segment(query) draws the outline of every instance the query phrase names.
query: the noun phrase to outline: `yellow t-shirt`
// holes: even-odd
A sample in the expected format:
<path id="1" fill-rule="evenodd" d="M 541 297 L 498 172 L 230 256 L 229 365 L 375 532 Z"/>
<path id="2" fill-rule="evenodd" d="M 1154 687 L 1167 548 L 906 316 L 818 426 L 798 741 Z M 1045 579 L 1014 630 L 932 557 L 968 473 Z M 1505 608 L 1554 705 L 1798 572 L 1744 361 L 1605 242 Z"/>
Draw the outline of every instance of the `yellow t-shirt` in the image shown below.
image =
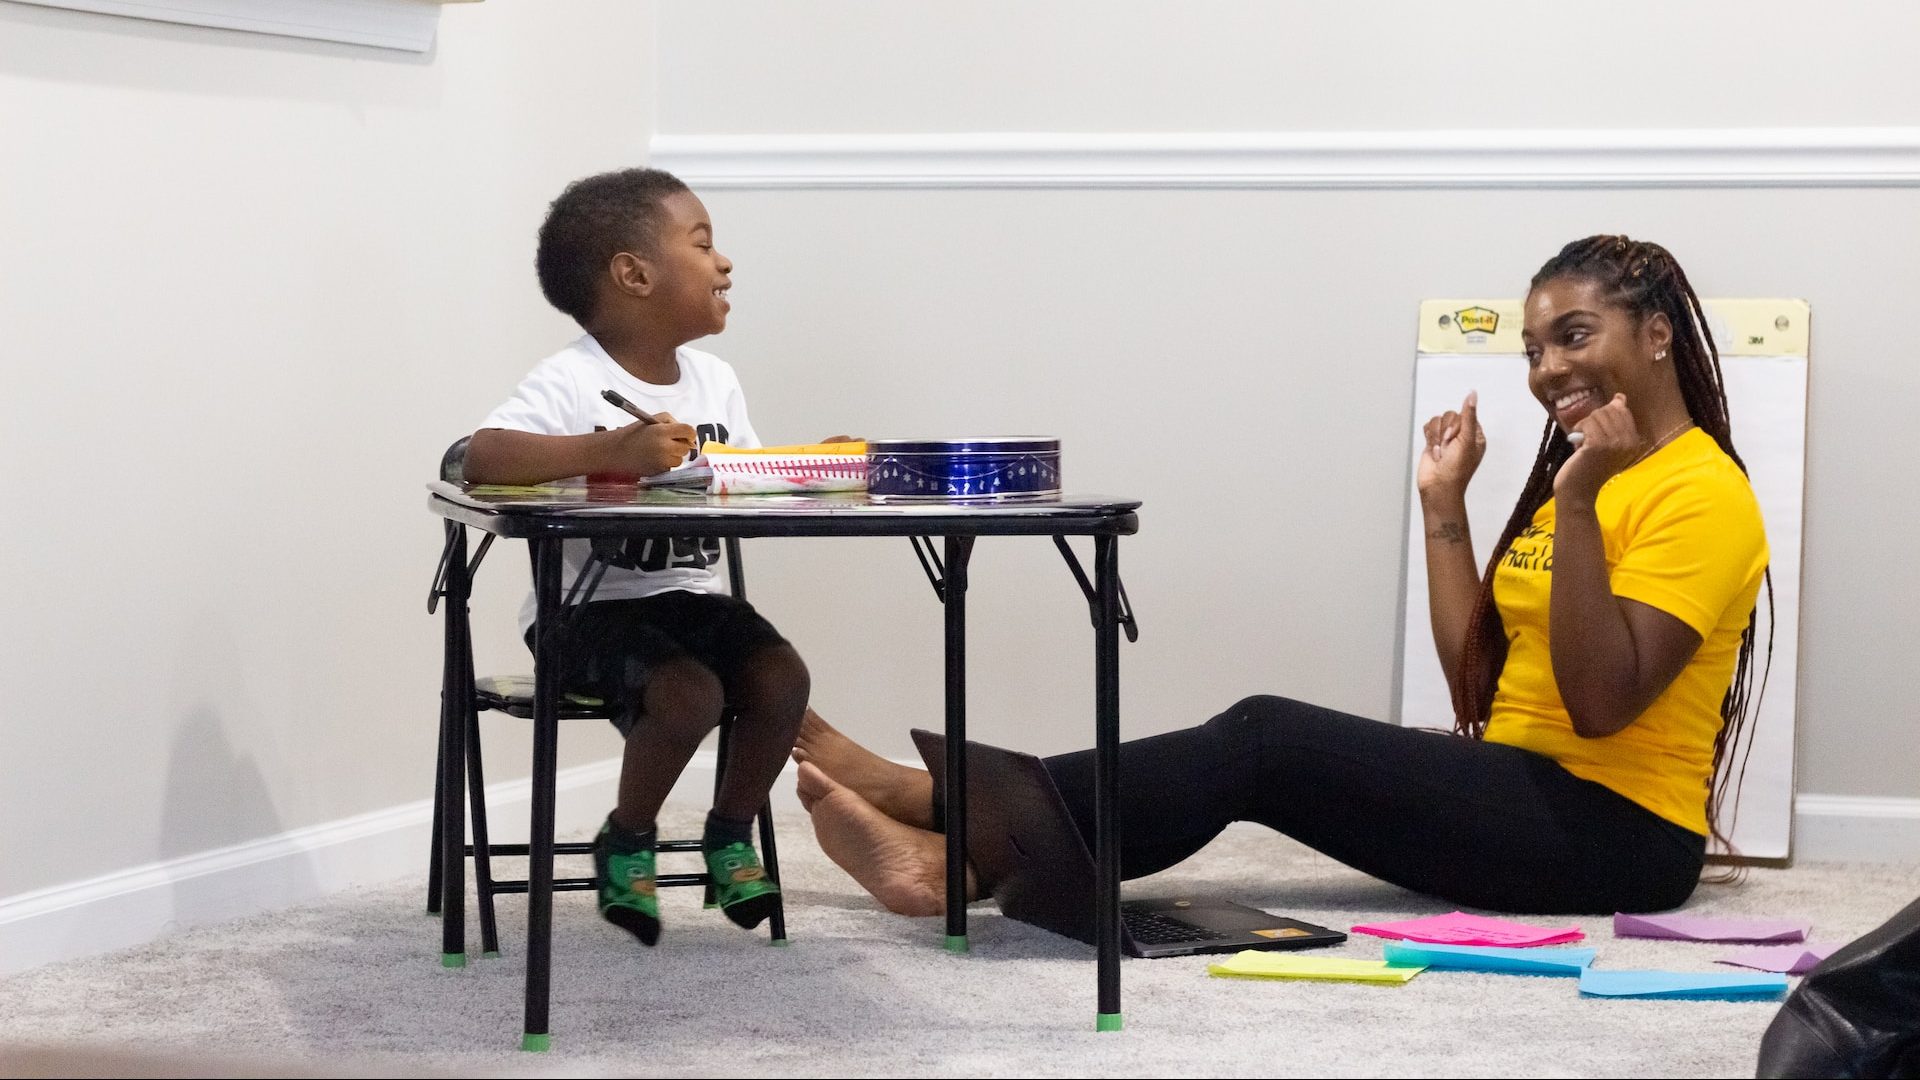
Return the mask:
<path id="1" fill-rule="evenodd" d="M 1550 499 L 1516 540 L 1494 573 L 1494 599 L 1510 643 L 1484 738 L 1548 755 L 1574 775 L 1602 784 L 1662 817 L 1700 834 L 1707 834 L 1706 802 L 1722 702 L 1731 682 L 1742 632 L 1747 626 L 1769 558 L 1761 514 L 1747 477 L 1708 435 L 1696 427 L 1610 480 L 1595 500 L 1612 593 L 1649 605 L 1675 617 L 1700 634 L 1703 643 L 1673 683 L 1633 722 L 1614 735 L 1589 739 L 1575 733 L 1554 679 L 1547 635 L 1556 504 Z"/>

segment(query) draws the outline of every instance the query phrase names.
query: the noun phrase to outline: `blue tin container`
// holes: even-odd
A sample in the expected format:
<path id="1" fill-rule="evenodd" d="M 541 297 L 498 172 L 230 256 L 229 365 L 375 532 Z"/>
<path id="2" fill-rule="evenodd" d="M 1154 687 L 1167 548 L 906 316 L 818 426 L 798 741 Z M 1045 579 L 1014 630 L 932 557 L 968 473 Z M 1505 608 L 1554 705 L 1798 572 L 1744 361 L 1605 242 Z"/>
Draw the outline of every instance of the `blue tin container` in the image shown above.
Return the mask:
<path id="1" fill-rule="evenodd" d="M 1058 498 L 1061 491 L 1061 455 L 1059 439 L 1026 437 L 991 437 L 958 439 L 868 439 L 868 494 L 874 501 L 985 502 L 1005 500 Z"/>

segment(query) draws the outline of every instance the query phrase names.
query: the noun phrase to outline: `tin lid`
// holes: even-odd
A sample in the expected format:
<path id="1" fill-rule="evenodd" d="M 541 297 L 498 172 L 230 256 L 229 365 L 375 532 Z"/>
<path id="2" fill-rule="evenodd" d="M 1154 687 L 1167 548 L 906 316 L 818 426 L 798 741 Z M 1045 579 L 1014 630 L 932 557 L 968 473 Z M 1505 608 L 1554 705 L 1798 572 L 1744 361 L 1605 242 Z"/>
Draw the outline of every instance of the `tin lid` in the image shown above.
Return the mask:
<path id="1" fill-rule="evenodd" d="M 886 454 L 940 454 L 945 455 L 968 454 L 1058 453 L 1061 441 L 1057 438 L 1033 437 L 971 437 L 951 439 L 898 438 L 866 440 L 869 455 Z"/>

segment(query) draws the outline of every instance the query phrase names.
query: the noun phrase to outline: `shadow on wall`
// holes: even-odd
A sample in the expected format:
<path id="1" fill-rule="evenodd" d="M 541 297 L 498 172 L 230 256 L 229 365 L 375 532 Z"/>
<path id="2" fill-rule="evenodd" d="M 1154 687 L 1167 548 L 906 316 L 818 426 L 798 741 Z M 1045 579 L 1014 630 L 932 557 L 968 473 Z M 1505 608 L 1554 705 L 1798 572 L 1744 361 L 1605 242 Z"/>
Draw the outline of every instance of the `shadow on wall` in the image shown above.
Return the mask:
<path id="1" fill-rule="evenodd" d="M 276 838 L 284 829 L 262 774 L 251 757 L 237 750 L 217 707 L 203 704 L 191 708 L 182 718 L 171 747 L 167 788 L 158 823 L 158 856 L 162 862 Z M 242 850 L 168 881 L 172 930 L 312 898 L 319 884 L 308 858 L 275 850 Z M 272 861 L 268 873 L 248 874 L 243 867 Z"/>

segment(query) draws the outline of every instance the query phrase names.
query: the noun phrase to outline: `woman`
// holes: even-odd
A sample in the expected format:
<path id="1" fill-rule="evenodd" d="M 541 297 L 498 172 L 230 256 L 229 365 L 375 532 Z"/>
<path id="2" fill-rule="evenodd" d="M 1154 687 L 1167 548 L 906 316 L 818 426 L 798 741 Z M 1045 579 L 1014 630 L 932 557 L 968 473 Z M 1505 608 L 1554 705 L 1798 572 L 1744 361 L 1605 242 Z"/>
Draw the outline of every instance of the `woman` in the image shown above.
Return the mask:
<path id="1" fill-rule="evenodd" d="M 1463 496 L 1485 449 L 1474 398 L 1426 423 L 1417 481 L 1424 516 L 1432 630 L 1454 703 L 1456 739 L 1389 725 L 1282 698 L 1249 697 L 1200 727 L 1132 742 L 1120 748 L 1122 873 L 1129 878 L 1165 869 L 1200 849 L 1232 820 L 1258 821 L 1385 881 L 1478 908 L 1546 914 L 1660 910 L 1684 903 L 1697 883 L 1748 707 L 1755 603 L 1768 561 L 1761 515 L 1732 440 L 1717 352 L 1696 296 L 1673 256 L 1655 244 L 1602 235 L 1569 244 L 1534 276 L 1523 310 L 1528 386 L 1549 416 L 1529 480 L 1482 574 L 1474 565 Z M 824 850 L 893 911 L 929 915 L 943 910 L 943 844 L 932 777 L 878 758 L 810 715 L 796 748 L 802 794 Z M 1092 752 L 1050 758 L 1047 766 L 1084 835 L 1092 836 Z"/>

